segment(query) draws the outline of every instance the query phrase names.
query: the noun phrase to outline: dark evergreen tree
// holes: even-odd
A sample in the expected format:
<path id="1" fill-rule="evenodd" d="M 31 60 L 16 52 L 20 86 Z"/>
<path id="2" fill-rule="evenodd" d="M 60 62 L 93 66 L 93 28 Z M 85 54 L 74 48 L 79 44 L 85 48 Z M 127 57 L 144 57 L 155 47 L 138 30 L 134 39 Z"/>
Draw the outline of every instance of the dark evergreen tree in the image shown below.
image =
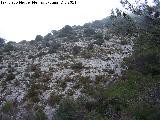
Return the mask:
<path id="1" fill-rule="evenodd" d="M 5 39 L 1 38 L 0 39 L 0 47 L 4 46 L 5 42 Z"/>
<path id="2" fill-rule="evenodd" d="M 43 36 L 39 35 L 37 35 L 35 39 L 35 41 L 43 41 Z"/>

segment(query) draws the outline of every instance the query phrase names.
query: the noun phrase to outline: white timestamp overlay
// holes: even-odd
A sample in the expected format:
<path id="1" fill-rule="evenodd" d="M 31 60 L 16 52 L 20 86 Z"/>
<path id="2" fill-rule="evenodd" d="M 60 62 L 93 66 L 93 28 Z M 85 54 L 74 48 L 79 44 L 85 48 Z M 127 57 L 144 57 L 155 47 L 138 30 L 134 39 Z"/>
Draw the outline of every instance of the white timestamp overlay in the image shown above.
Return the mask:
<path id="1" fill-rule="evenodd" d="M 26 5 L 24 4 L 29 5 L 48 5 L 46 4 L 51 5 L 59 5 L 57 4 L 61 5 L 64 4 L 73 5 L 77 4 L 77 1 L 0 1 L 0 5 Z"/>

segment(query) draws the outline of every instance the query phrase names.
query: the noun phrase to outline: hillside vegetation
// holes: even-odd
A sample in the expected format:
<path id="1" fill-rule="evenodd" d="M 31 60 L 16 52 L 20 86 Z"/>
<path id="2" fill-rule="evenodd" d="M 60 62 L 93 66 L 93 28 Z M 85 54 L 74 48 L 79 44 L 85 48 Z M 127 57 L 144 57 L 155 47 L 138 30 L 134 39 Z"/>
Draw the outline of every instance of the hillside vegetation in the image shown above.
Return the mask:
<path id="1" fill-rule="evenodd" d="M 37 35 L 35 39 L 31 41 L 11 42 L 5 43 L 4 39 L 0 37 L 0 119 L 5 120 L 160 120 L 160 11 L 160 2 L 155 0 L 154 2 L 154 6 L 149 6 L 147 2 L 141 3 L 130 3 L 126 0 L 122 0 L 121 3 L 127 9 L 133 13 L 129 15 L 118 9 L 112 10 L 111 16 L 104 19 L 95 21 L 91 23 L 87 23 L 82 26 L 71 26 L 67 25 L 58 31 L 54 30 L 49 33 L 45 36 Z"/>

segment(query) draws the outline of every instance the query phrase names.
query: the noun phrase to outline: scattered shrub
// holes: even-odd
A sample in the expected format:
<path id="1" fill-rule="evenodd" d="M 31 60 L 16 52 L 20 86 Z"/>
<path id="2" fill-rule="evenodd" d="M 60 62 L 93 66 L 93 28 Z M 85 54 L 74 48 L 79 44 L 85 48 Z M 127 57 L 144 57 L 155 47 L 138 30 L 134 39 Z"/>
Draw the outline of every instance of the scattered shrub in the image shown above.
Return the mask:
<path id="1" fill-rule="evenodd" d="M 56 42 L 54 42 L 49 48 L 48 54 L 49 52 L 49 54 L 56 53 L 59 47 L 61 47 L 61 44 Z"/>
<path id="2" fill-rule="evenodd" d="M 95 84 L 103 83 L 107 80 L 106 79 L 105 75 L 97 75 L 95 79 Z"/>
<path id="3" fill-rule="evenodd" d="M 11 63 L 8 63 L 8 68 L 11 68 Z"/>
<path id="4" fill-rule="evenodd" d="M 16 68 L 12 67 L 7 69 L 8 73 L 12 73 L 16 70 L 14 69 Z"/>
<path id="5" fill-rule="evenodd" d="M 13 110 L 13 106 L 12 102 L 7 101 L 2 107 L 1 110 L 2 112 L 7 113 L 11 112 Z"/>
<path id="6" fill-rule="evenodd" d="M 4 77 L 5 75 L 5 73 L 1 73 L 0 75 L 0 79 Z"/>
<path id="7" fill-rule="evenodd" d="M 106 35 L 104 38 L 105 40 L 109 40 L 110 38 L 110 36 Z"/>
<path id="8" fill-rule="evenodd" d="M 36 120 L 47 120 L 47 118 L 43 110 L 41 109 L 43 108 L 38 108 L 40 109 L 36 110 L 35 117 Z"/>
<path id="9" fill-rule="evenodd" d="M 45 73 L 43 74 L 42 75 L 42 79 L 41 77 L 42 81 L 43 82 L 47 82 L 51 79 L 51 75 L 53 74 L 49 74 Z"/>
<path id="10" fill-rule="evenodd" d="M 36 83 L 32 83 L 29 89 L 28 90 L 26 97 L 30 99 L 31 101 L 35 102 L 39 102 L 39 100 L 40 100 L 38 96 L 39 94 L 38 88 L 36 87 L 39 87 L 34 84 Z"/>
<path id="11" fill-rule="evenodd" d="M 61 102 L 59 108 L 56 112 L 56 115 L 54 115 L 54 120 L 81 120 L 82 117 L 83 119 L 83 115 L 80 114 L 80 111 L 79 113 L 77 112 L 78 108 L 78 106 L 76 102 L 72 99 L 67 98 L 62 101 Z"/>
<path id="12" fill-rule="evenodd" d="M 61 99 L 62 99 L 62 96 L 60 95 L 54 94 L 56 93 L 51 93 L 49 98 L 48 101 L 49 105 L 54 106 L 59 104 Z"/>
<path id="13" fill-rule="evenodd" d="M 91 59 L 89 58 L 93 57 L 92 52 L 90 50 L 84 51 L 86 50 L 82 51 L 81 56 L 86 59 Z"/>
<path id="14" fill-rule="evenodd" d="M 103 34 L 102 33 L 98 33 L 94 35 L 94 39 L 99 40 L 103 39 Z"/>
<path id="15" fill-rule="evenodd" d="M 67 86 L 67 82 L 63 80 L 58 80 L 57 82 L 58 86 L 62 88 L 64 91 Z"/>
<path id="16" fill-rule="evenodd" d="M 73 95 L 75 91 L 72 89 L 67 89 L 69 90 L 65 93 L 69 96 L 72 96 Z"/>
<path id="17" fill-rule="evenodd" d="M 29 77 L 30 79 L 30 74 L 27 72 L 25 72 L 24 75 L 24 77 Z"/>
<path id="18" fill-rule="evenodd" d="M 32 79 L 37 78 L 39 78 L 41 74 L 39 71 L 35 71 L 32 75 L 31 77 Z"/>
<path id="19" fill-rule="evenodd" d="M 111 120 L 106 117 L 104 119 L 101 114 L 100 114 L 95 111 L 93 111 L 89 112 L 85 117 L 85 120 Z"/>
<path id="20" fill-rule="evenodd" d="M 80 46 L 74 46 L 72 49 L 72 51 L 73 55 L 77 55 L 79 52 L 80 54 L 81 48 Z"/>
<path id="21" fill-rule="evenodd" d="M 14 83 L 15 87 L 20 85 L 20 80 L 19 82 L 16 78 L 16 81 Z"/>
<path id="22" fill-rule="evenodd" d="M 2 62 L 3 58 L 2 54 L 3 54 L 0 50 L 0 62 Z"/>
<path id="23" fill-rule="evenodd" d="M 37 65 L 32 64 L 31 67 L 31 71 L 33 72 L 37 70 Z"/>
<path id="24" fill-rule="evenodd" d="M 80 76 L 79 79 L 79 83 L 83 85 L 87 85 L 91 83 L 92 82 L 89 76 L 83 77 L 85 76 Z"/>
<path id="25" fill-rule="evenodd" d="M 94 42 L 92 43 L 94 44 L 101 45 L 105 42 L 104 41 L 103 39 L 99 39 Z"/>
<path id="26" fill-rule="evenodd" d="M 92 84 L 84 84 L 81 90 L 81 92 L 89 96 L 92 96 L 94 94 L 95 88 Z"/>
<path id="27" fill-rule="evenodd" d="M 31 59 L 35 57 L 32 55 L 28 55 L 28 59 Z"/>
<path id="28" fill-rule="evenodd" d="M 71 68 L 75 70 L 79 70 L 83 68 L 83 64 L 80 62 L 78 63 L 73 64 L 72 63 Z"/>
<path id="29" fill-rule="evenodd" d="M 96 33 L 94 29 L 90 28 L 84 30 L 84 35 L 87 37 L 89 37 L 95 34 Z"/>
<path id="30" fill-rule="evenodd" d="M 36 56 L 37 57 L 41 57 L 47 54 L 48 53 L 43 52 L 39 52 Z"/>
<path id="31" fill-rule="evenodd" d="M 39 78 L 41 75 L 41 71 L 39 66 L 37 65 L 33 65 L 35 64 L 31 65 L 31 71 L 34 72 L 31 77 L 32 79 L 37 78 Z"/>
<path id="32" fill-rule="evenodd" d="M 114 74 L 114 70 L 110 69 L 108 71 L 109 74 Z"/>
<path id="33" fill-rule="evenodd" d="M 92 50 L 94 47 L 95 46 L 91 43 L 90 43 L 87 48 L 88 50 Z"/>
<path id="34" fill-rule="evenodd" d="M 126 40 L 121 40 L 121 45 L 127 45 L 128 43 L 128 41 Z"/>
<path id="35" fill-rule="evenodd" d="M 18 67 L 18 63 L 15 63 L 15 67 Z"/>
<path id="36" fill-rule="evenodd" d="M 6 80 L 7 81 L 9 81 L 15 79 L 15 75 L 13 73 L 9 73 L 8 75 L 7 73 Z"/>

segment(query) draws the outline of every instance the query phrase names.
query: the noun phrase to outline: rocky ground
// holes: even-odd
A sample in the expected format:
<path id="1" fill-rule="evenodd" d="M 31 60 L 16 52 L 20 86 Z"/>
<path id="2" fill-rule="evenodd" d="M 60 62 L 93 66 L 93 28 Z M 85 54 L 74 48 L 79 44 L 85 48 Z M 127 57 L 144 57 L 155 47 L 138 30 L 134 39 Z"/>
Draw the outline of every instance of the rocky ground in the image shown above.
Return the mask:
<path id="1" fill-rule="evenodd" d="M 134 37 L 124 37 L 112 34 L 106 27 L 102 28 L 86 28 L 82 26 L 66 26 L 58 31 L 53 31 L 47 35 L 41 38 L 40 37 L 34 40 L 30 41 L 22 41 L 18 43 L 10 42 L 14 49 L 9 51 L 5 51 L 5 48 L 1 48 L 2 53 L 0 61 L 0 107 L 1 111 L 0 116 L 3 120 L 13 119 L 20 120 L 24 119 L 28 120 L 33 118 L 40 114 L 41 115 L 45 114 L 49 120 L 51 119 L 54 112 L 58 106 L 60 100 L 66 97 L 72 97 L 75 99 L 80 95 L 85 94 L 89 95 L 92 90 L 88 89 L 92 86 L 92 88 L 99 86 L 107 86 L 109 83 L 114 81 L 117 76 L 121 76 L 122 70 L 126 69 L 124 65 L 122 68 L 123 59 L 131 55 L 133 50 L 133 43 Z"/>

